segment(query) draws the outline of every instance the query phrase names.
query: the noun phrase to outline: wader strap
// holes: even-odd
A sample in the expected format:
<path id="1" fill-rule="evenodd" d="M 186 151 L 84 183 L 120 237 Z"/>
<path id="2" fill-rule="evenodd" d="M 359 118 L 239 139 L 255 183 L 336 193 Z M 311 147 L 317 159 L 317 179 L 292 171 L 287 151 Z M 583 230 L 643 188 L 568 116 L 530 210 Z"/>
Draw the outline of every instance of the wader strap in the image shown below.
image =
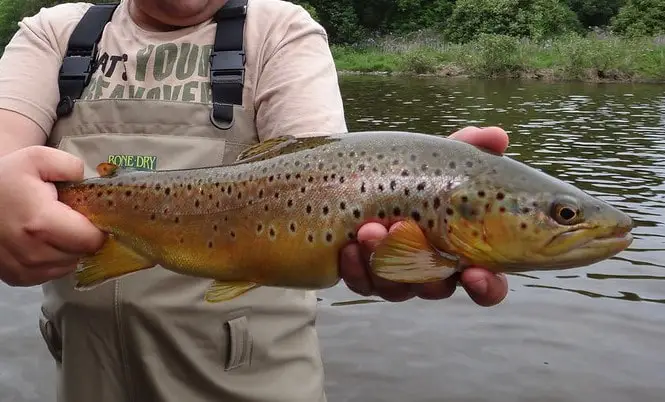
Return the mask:
<path id="1" fill-rule="evenodd" d="M 97 66 L 97 44 L 101 38 L 104 28 L 111 18 L 118 4 L 104 4 L 91 6 L 79 22 L 69 38 L 68 47 L 59 74 L 58 80 L 60 95 L 60 100 L 56 110 L 58 117 L 71 113 L 75 99 L 79 99 L 90 80 Z"/>
<path id="2" fill-rule="evenodd" d="M 233 120 L 233 105 L 242 105 L 245 69 L 244 30 L 247 8 L 247 0 L 228 0 L 226 4 L 215 14 L 214 18 L 217 23 L 215 40 L 210 59 L 210 81 L 212 92 L 212 102 L 211 121 L 219 128 L 226 129 L 232 126 Z"/>

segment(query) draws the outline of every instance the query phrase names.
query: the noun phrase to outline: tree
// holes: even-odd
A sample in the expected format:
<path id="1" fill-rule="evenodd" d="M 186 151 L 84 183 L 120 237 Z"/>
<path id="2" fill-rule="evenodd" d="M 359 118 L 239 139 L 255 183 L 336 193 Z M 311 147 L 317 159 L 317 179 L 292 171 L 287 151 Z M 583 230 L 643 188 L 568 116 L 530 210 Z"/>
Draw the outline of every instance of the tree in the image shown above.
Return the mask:
<path id="1" fill-rule="evenodd" d="M 612 21 L 612 27 L 617 33 L 632 37 L 641 36 L 650 36 L 662 33 L 665 33 L 665 1 L 661 0 L 628 0 L 626 4 L 620 9 L 618 14 Z"/>

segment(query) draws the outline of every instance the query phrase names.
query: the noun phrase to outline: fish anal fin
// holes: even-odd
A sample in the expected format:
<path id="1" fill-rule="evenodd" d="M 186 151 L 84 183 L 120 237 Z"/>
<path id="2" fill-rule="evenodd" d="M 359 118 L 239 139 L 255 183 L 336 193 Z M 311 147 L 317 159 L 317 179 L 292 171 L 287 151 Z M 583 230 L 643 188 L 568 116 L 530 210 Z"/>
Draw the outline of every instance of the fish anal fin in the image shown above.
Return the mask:
<path id="1" fill-rule="evenodd" d="M 392 281 L 406 283 L 426 283 L 446 279 L 459 270 L 459 258 L 438 250 L 431 245 L 420 227 L 412 220 L 397 222 L 395 226 L 377 247 L 371 258 L 371 268 L 374 274 L 382 278 Z"/>
<path id="2" fill-rule="evenodd" d="M 214 281 L 206 291 L 205 294 L 205 301 L 212 303 L 216 303 L 230 300 L 239 296 L 259 286 L 257 284 L 250 282 L 228 282 Z"/>
<path id="3" fill-rule="evenodd" d="M 74 274 L 76 281 L 75 288 L 81 290 L 91 289 L 113 279 L 117 279 L 144 269 L 154 267 L 155 263 L 137 253 L 136 252 L 113 237 L 108 237 L 101 249 L 94 254 L 82 258 Z"/>

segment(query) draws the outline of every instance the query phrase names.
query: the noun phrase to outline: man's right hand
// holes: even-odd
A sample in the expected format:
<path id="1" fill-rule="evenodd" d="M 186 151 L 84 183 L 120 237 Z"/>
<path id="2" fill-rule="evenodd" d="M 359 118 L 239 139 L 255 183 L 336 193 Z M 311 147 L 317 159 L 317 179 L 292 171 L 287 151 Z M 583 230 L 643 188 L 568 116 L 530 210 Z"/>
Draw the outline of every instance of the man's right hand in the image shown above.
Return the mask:
<path id="1" fill-rule="evenodd" d="M 72 272 L 81 256 L 97 251 L 104 242 L 105 235 L 82 215 L 57 200 L 57 191 L 51 182 L 62 181 L 75 181 L 83 178 L 83 162 L 71 154 L 44 146 L 32 146 L 12 152 L 0 158 L 0 280 L 12 286 L 33 286 L 62 277 Z"/>

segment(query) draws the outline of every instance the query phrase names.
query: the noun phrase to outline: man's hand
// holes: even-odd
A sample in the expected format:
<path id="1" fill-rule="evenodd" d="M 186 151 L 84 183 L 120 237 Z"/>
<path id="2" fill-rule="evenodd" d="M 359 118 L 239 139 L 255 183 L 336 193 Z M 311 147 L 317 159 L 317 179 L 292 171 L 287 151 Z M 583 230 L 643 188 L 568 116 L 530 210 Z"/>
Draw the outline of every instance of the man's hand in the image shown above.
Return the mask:
<path id="1" fill-rule="evenodd" d="M 0 228 L 0 280 L 12 286 L 30 286 L 40 284 L 63 276 L 73 271 L 80 256 L 94 252 L 103 244 L 104 234 L 83 216 L 61 203 L 57 201 L 57 191 L 51 181 L 61 181 L 78 180 L 83 177 L 83 164 L 81 160 L 65 152 L 41 146 L 34 146 L 15 151 L 0 158 L 0 213 L 2 217 Z"/>
<path id="2" fill-rule="evenodd" d="M 506 277 L 501 274 L 494 274 L 480 267 L 471 267 L 464 270 L 461 274 L 455 275 L 443 281 L 424 284 L 408 284 L 392 282 L 378 277 L 368 270 L 370 256 L 376 246 L 387 234 L 389 229 L 378 223 L 373 223 L 364 224 L 359 230 L 357 236 L 357 241 L 346 246 L 341 253 L 340 275 L 350 289 L 363 296 L 377 295 L 387 300 L 396 302 L 418 297 L 431 300 L 444 299 L 449 297 L 455 292 L 457 281 L 461 283 L 473 301 L 482 306 L 491 306 L 499 303 L 507 296 L 508 287 Z M 468 127 L 454 133 L 449 137 L 459 140 L 502 154 L 508 146 L 508 136 L 502 129 L 495 127 L 481 129 L 474 127 Z"/>

